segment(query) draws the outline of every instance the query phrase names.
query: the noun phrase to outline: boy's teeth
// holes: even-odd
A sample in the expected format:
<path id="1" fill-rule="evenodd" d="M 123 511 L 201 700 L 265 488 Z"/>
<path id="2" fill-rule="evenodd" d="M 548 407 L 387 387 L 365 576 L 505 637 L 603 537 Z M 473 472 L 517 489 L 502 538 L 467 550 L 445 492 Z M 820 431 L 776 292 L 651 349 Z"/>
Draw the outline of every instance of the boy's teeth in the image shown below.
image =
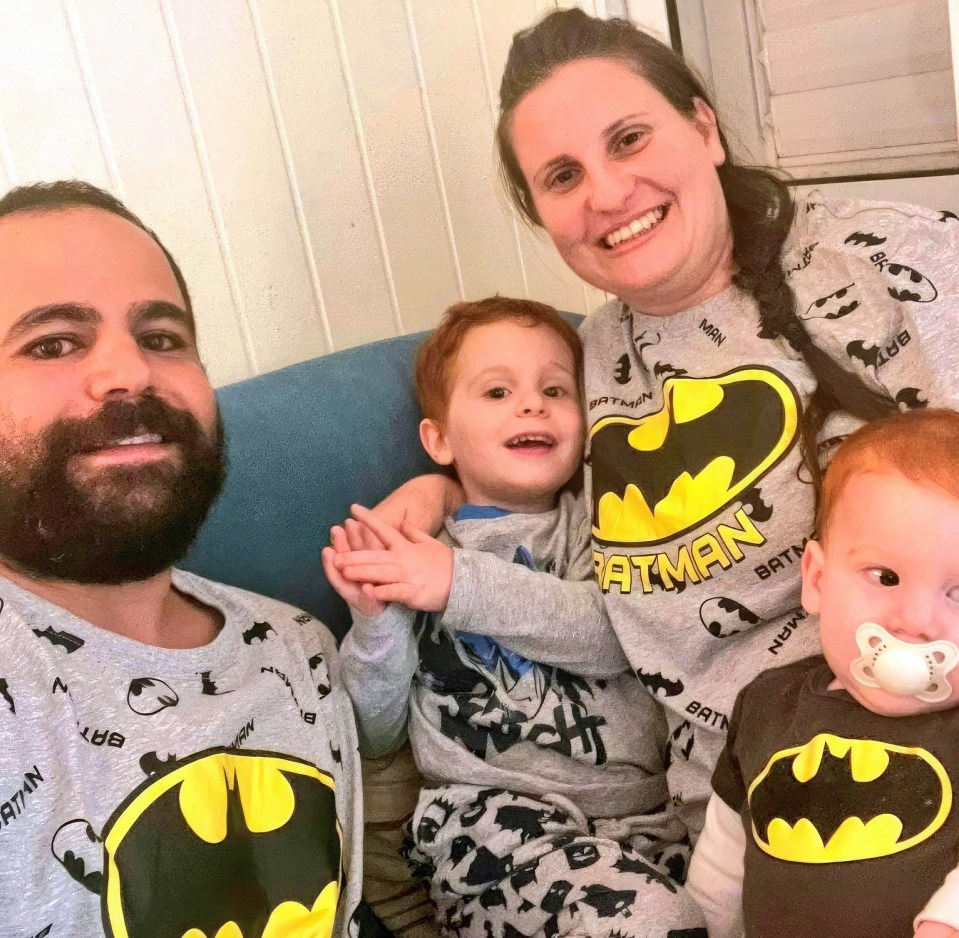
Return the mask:
<path id="1" fill-rule="evenodd" d="M 662 205 L 652 209 L 630 223 L 607 235 L 604 240 L 608 247 L 613 247 L 620 243 L 648 230 L 660 221 L 665 214 Z"/>

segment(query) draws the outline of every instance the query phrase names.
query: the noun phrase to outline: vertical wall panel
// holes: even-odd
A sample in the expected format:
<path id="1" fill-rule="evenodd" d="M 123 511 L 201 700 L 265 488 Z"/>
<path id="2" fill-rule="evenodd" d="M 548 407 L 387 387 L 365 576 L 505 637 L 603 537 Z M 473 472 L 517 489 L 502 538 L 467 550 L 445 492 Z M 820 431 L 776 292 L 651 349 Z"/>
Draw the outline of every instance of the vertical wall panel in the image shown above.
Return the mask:
<path id="1" fill-rule="evenodd" d="M 393 304 L 364 171 L 331 16 L 327 4 L 292 4 L 284 0 L 257 0 L 305 213 L 313 256 L 318 270 L 335 349 L 351 346 L 396 333 Z"/>
<path id="2" fill-rule="evenodd" d="M 104 129 L 117 165 L 121 198 L 159 235 L 183 269 L 195 308 L 202 355 L 214 383 L 226 383 L 250 375 L 251 365 L 240 320 L 218 243 L 201 169 L 192 140 L 189 121 L 161 13 L 154 0 L 76 0 L 76 27 L 89 51 L 90 75 L 103 111 Z M 125 17 L 135 19 L 138 29 L 123 32 L 102 27 L 105 21 L 118 21 Z"/>
<path id="3" fill-rule="evenodd" d="M 443 207 L 432 158 L 404 9 L 400 0 L 386 4 L 379 0 L 330 0 L 338 6 L 355 94 L 363 115 L 363 127 L 379 206 L 389 248 L 389 256 L 405 332 L 430 327 L 448 305 L 460 298 L 450 244 L 442 221 Z"/>
<path id="4" fill-rule="evenodd" d="M 97 136 L 96 128 L 63 9 L 57 0 L 33 0 L 29 3 L 10 2 L 0 3 L 0 112 L 10 155 L 19 183 L 78 176 L 105 187 L 111 182 Z"/>
<path id="5" fill-rule="evenodd" d="M 229 5 L 230 15 L 224 15 L 224 5 L 216 0 L 176 0 L 170 3 L 173 25 L 181 41 L 186 74 L 201 118 L 200 129 L 215 179 L 215 200 L 227 226 L 229 251 L 244 295 L 243 310 L 260 370 L 269 370 L 328 351 L 319 319 L 319 310 L 298 232 L 287 176 L 255 38 L 246 7 L 236 3 Z"/>
<path id="6" fill-rule="evenodd" d="M 495 293 L 525 297 L 526 289 L 514 223 L 499 201 L 499 182 L 493 167 L 493 141 L 494 115 L 485 85 L 480 41 L 469 4 L 438 6 L 430 0 L 418 0 L 412 6 L 427 93 L 465 295 L 470 300 Z"/>

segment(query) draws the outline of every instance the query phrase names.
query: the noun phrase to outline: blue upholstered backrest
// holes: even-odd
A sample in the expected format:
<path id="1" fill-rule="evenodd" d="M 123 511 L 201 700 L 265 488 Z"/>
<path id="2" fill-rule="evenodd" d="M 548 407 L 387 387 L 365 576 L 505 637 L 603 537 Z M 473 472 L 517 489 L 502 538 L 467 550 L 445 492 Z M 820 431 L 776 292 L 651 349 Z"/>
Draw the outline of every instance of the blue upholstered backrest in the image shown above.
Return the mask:
<path id="1" fill-rule="evenodd" d="M 419 412 L 412 383 L 412 360 L 423 334 L 386 340 L 329 355 L 227 386 L 217 392 L 228 436 L 229 471 L 225 489 L 183 566 L 205 576 L 290 602 L 318 616 L 341 638 L 349 624 L 348 610 L 328 585 L 319 562 L 320 547 L 328 543 L 330 525 L 343 521 L 353 500 L 371 506 L 411 476 L 434 468 L 418 441 Z"/>

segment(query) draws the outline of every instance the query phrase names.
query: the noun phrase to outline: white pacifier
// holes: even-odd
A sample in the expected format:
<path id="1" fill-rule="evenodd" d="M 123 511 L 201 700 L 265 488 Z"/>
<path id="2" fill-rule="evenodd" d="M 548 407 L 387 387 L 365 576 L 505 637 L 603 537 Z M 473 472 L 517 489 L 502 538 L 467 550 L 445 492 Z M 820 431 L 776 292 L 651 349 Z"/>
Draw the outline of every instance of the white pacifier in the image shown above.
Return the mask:
<path id="1" fill-rule="evenodd" d="M 953 690 L 946 676 L 959 662 L 959 647 L 949 641 L 941 640 L 920 644 L 903 642 L 875 623 L 864 623 L 857 629 L 856 639 L 862 656 L 850 663 L 851 674 L 859 684 L 903 696 L 913 697 L 923 702 L 938 703 L 948 699 Z"/>

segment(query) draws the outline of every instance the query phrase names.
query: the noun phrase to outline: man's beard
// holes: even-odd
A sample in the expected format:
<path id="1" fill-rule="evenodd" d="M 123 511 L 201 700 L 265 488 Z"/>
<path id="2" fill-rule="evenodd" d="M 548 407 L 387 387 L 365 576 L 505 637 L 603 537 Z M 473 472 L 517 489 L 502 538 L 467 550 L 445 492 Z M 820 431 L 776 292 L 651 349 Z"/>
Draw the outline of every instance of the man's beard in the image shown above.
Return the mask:
<path id="1" fill-rule="evenodd" d="M 12 568 L 36 578 L 91 584 L 115 584 L 144 580 L 165 570 L 185 555 L 220 492 L 225 476 L 223 431 L 219 413 L 213 433 L 206 432 L 191 414 L 174 408 L 154 396 L 145 396 L 136 401 L 109 401 L 91 418 L 58 420 L 32 439 L 10 438 L 0 441 L 7 451 L 0 453 L 0 557 Z M 166 445 L 176 444 L 179 456 L 147 463 L 78 468 L 78 459 L 117 440 L 156 433 Z"/>

